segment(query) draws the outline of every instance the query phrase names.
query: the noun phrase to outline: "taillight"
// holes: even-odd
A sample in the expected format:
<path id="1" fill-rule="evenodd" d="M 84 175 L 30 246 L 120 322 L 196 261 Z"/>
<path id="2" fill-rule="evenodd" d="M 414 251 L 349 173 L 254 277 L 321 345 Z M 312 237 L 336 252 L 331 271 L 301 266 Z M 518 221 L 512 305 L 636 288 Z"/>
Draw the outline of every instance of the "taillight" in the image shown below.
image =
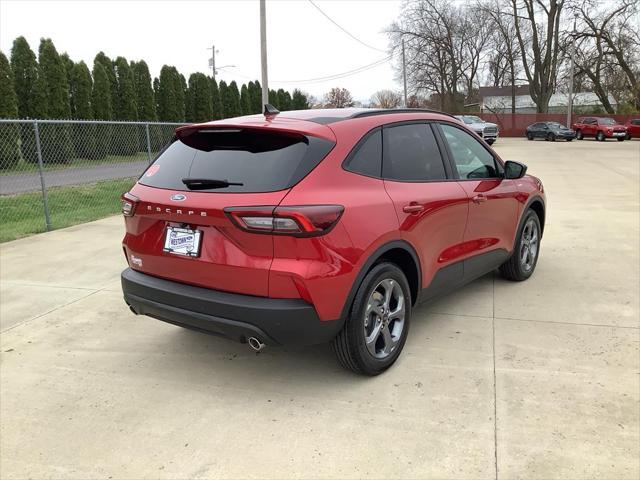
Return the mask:
<path id="1" fill-rule="evenodd" d="M 134 216 L 136 207 L 139 201 L 139 198 L 127 192 L 123 194 L 121 198 L 122 202 L 122 214 L 127 217 Z"/>
<path id="2" fill-rule="evenodd" d="M 330 231 L 338 221 L 344 210 L 344 206 L 336 205 L 316 205 L 312 206 L 289 206 L 283 207 L 267 206 L 245 207 L 228 207 L 223 210 L 234 224 L 243 230 L 255 233 L 263 233 L 307 237 L 323 235 Z"/>

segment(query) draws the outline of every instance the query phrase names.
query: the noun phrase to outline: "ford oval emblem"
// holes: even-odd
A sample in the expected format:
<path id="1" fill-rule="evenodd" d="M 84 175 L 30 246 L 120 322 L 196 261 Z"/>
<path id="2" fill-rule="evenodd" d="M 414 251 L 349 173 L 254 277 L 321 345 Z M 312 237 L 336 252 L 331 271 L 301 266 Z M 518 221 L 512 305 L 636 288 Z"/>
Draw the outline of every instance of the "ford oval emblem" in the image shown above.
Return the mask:
<path id="1" fill-rule="evenodd" d="M 175 201 L 183 201 L 186 199 L 186 195 L 182 194 L 175 194 L 170 197 L 170 200 Z"/>

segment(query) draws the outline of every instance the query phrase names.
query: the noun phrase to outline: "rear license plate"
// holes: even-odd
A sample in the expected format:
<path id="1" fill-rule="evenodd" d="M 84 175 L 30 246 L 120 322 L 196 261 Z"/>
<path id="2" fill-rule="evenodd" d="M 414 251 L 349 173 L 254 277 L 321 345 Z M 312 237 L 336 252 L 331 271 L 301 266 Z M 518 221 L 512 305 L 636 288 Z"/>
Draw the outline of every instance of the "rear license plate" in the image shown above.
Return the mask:
<path id="1" fill-rule="evenodd" d="M 194 257 L 198 257 L 200 253 L 201 235 L 202 231 L 175 227 L 167 227 L 165 236 L 164 251 L 173 254 Z"/>

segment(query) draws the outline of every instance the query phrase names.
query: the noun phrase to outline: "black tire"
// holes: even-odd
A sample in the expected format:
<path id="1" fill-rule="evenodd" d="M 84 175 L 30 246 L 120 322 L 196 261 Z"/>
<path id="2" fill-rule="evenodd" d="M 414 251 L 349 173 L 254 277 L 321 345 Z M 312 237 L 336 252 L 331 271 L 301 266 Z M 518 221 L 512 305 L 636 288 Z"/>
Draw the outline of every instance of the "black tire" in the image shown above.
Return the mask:
<path id="1" fill-rule="evenodd" d="M 570 142 L 574 139 L 570 138 L 567 138 L 566 141 L 568 142 Z"/>
<path id="2" fill-rule="evenodd" d="M 605 137 L 602 131 L 598 131 L 596 136 L 596 140 L 599 141 L 603 142 L 605 141 Z"/>
<path id="3" fill-rule="evenodd" d="M 517 281 L 523 281 L 529 278 L 535 270 L 539 256 L 540 250 L 541 231 L 540 222 L 538 216 L 534 210 L 529 209 L 525 214 L 518 232 L 517 239 L 511 256 L 499 269 L 502 276 L 508 280 Z M 535 224 L 537 236 L 537 246 L 534 258 L 532 260 L 530 268 L 525 268 L 521 259 L 521 253 L 523 248 L 523 233 L 530 220 Z"/>
<path id="4" fill-rule="evenodd" d="M 624 137 L 620 137 L 616 139 L 620 142 L 621 142 L 625 140 L 625 139 Z"/>
<path id="5" fill-rule="evenodd" d="M 394 264 L 385 262 L 375 265 L 367 274 L 360 285 L 353 301 L 349 315 L 342 330 L 338 334 L 333 342 L 333 348 L 340 364 L 345 368 L 354 372 L 370 376 L 378 375 L 390 367 L 398 358 L 405 344 L 410 325 L 411 309 L 411 293 L 406 277 L 400 268 Z M 365 314 L 370 297 L 376 292 L 376 288 L 385 280 L 395 281 L 402 291 L 404 298 L 404 321 L 399 338 L 393 349 L 386 358 L 376 358 L 369 352 L 365 339 Z"/>
<path id="6" fill-rule="evenodd" d="M 582 140 L 584 139 L 583 132 L 582 134 L 581 130 L 577 130 L 576 133 L 576 139 L 578 140 Z"/>
<path id="7" fill-rule="evenodd" d="M 529 141 L 535 140 L 534 139 L 534 138 L 532 134 L 533 133 L 527 132 L 526 136 Z"/>
<path id="8" fill-rule="evenodd" d="M 631 138 L 632 138 L 630 133 L 627 133 L 625 139 L 627 140 L 631 140 Z"/>
<path id="9" fill-rule="evenodd" d="M 493 140 L 486 140 L 486 143 L 491 146 L 496 141 L 492 139 Z"/>
<path id="10" fill-rule="evenodd" d="M 554 142 L 556 141 L 556 137 L 555 136 L 553 133 L 548 133 L 547 138 L 550 141 Z"/>

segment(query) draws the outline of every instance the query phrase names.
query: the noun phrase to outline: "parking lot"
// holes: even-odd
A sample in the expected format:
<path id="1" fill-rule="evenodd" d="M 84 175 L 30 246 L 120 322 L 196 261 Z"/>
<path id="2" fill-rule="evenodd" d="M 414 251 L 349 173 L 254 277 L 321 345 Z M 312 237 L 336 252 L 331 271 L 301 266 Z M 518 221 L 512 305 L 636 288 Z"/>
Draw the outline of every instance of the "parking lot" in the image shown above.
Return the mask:
<path id="1" fill-rule="evenodd" d="M 524 162 L 543 181 L 548 198 L 547 224 L 536 274 L 526 283 L 512 283 L 488 274 L 459 291 L 415 311 L 406 348 L 396 365 L 383 375 L 364 379 L 341 369 L 328 346 L 295 349 L 269 348 L 258 354 L 241 345 L 131 314 L 122 299 L 118 276 L 126 263 L 120 246 L 123 220 L 113 217 L 0 245 L 1 322 L 0 355 L 0 477 L 11 478 L 554 478 L 637 479 L 640 475 L 640 141 L 543 142 L 504 138 L 493 145 L 503 158 Z"/>

